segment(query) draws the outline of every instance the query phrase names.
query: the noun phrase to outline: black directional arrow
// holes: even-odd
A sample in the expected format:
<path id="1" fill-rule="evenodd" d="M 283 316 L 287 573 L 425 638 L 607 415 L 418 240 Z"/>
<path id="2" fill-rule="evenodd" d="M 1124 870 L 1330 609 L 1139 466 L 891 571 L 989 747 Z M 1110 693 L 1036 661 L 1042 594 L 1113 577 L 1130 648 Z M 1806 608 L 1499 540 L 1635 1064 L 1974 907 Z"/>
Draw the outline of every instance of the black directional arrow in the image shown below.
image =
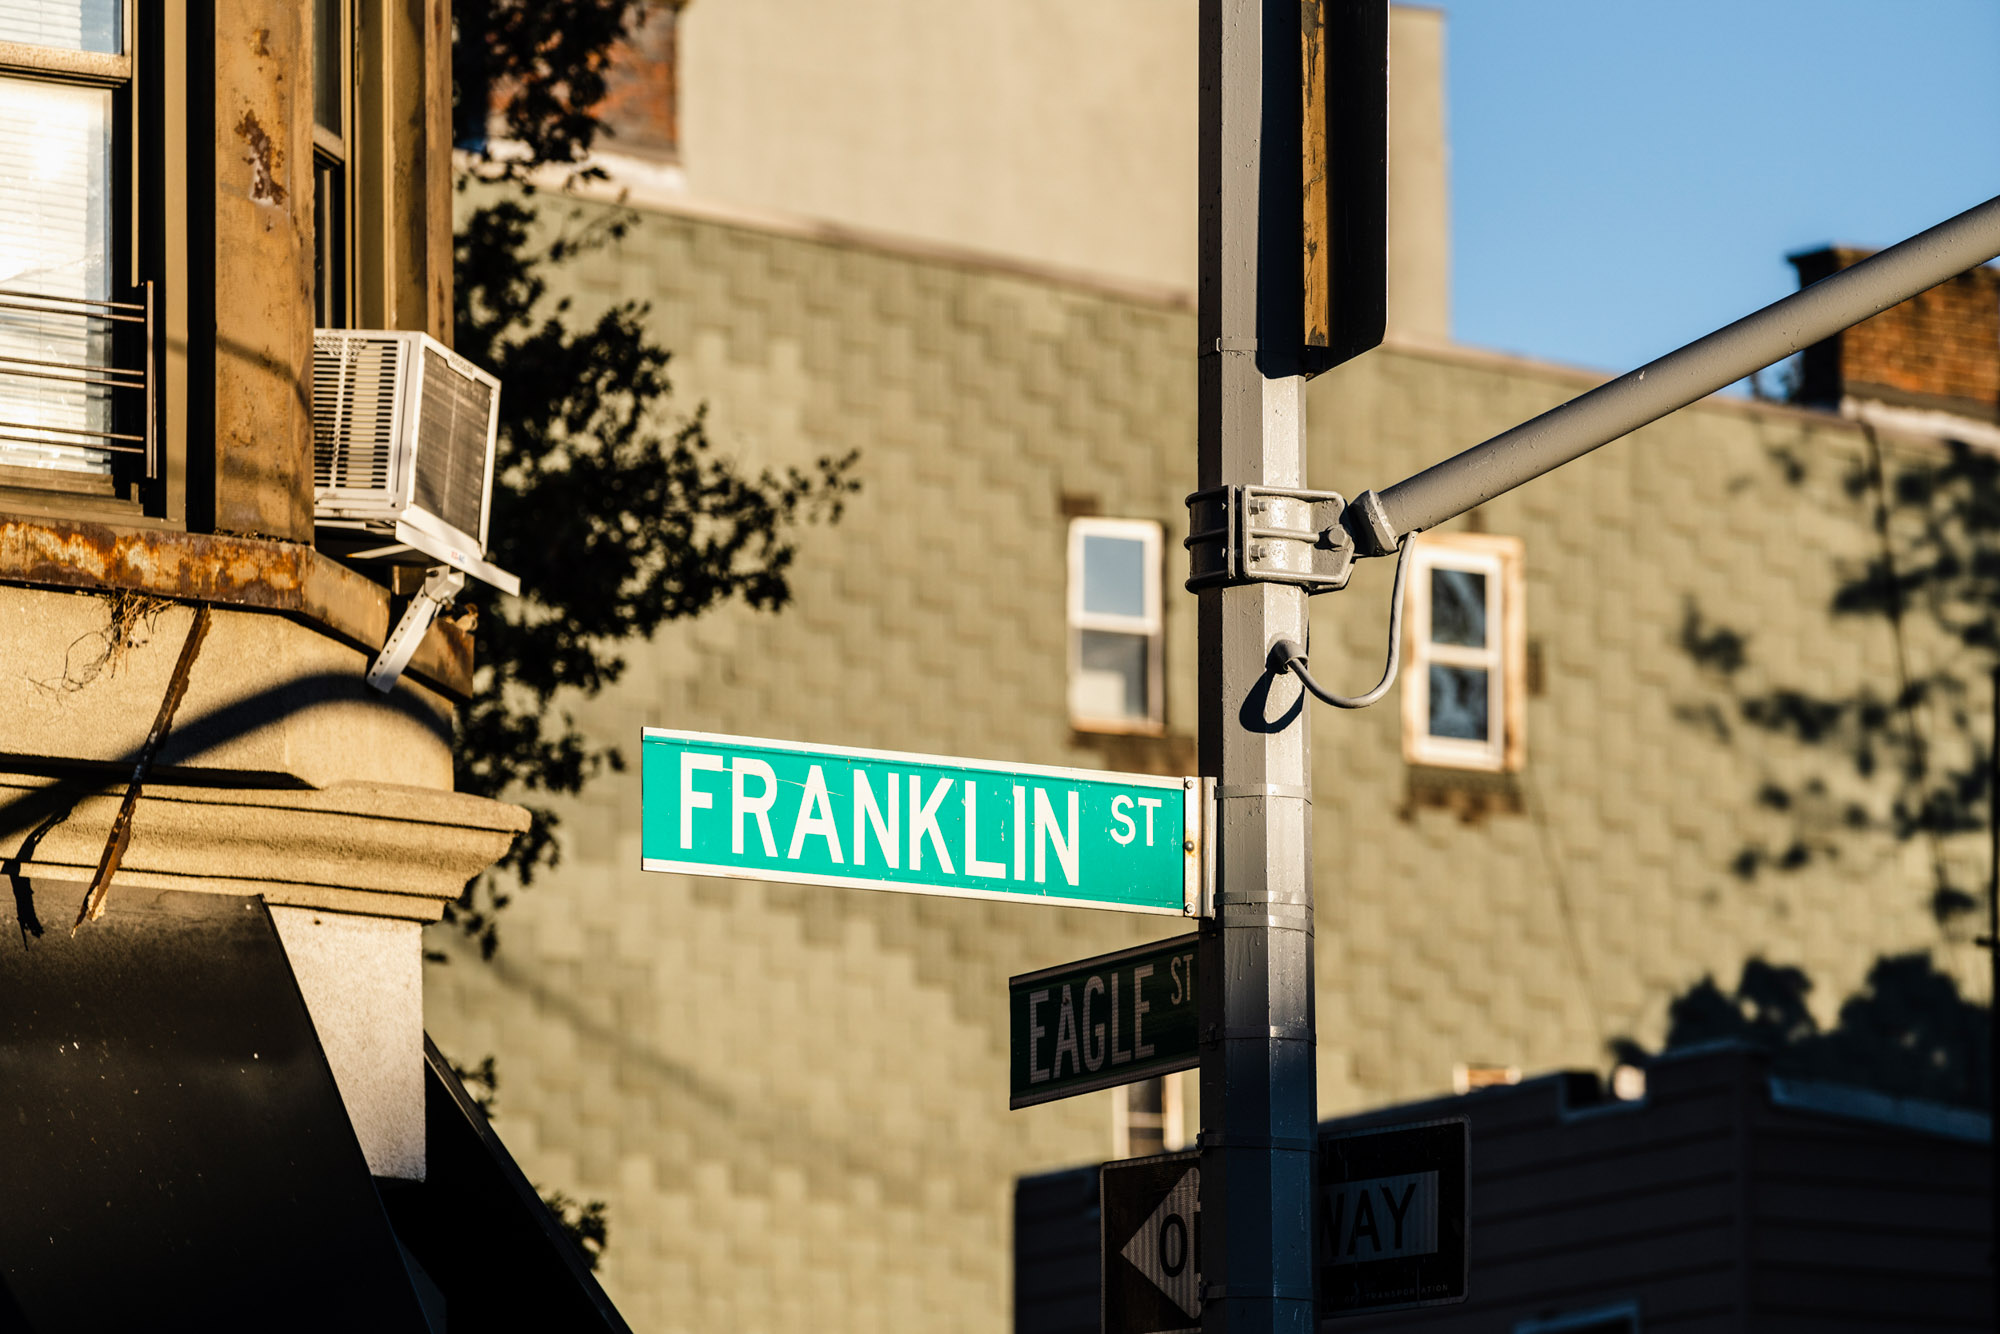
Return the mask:
<path id="1" fill-rule="evenodd" d="M 1198 1329 L 1200 1316 L 1199 1181 L 1198 1154 L 1190 1152 L 1105 1164 L 1100 1174 L 1104 1334 L 1189 1334 Z"/>

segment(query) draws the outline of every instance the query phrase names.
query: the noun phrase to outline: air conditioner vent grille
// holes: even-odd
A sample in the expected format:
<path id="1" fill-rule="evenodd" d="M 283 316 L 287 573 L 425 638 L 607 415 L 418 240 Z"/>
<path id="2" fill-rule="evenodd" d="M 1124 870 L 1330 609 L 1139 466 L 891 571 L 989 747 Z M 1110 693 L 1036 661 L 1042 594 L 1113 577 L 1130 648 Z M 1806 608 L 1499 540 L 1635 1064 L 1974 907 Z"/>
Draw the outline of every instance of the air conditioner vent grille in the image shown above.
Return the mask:
<path id="1" fill-rule="evenodd" d="M 426 357 L 418 418 L 418 449 L 415 470 L 414 501 L 466 534 L 481 535 L 486 488 L 493 401 L 493 388 L 461 372 L 451 361 L 434 353 Z"/>
<path id="2" fill-rule="evenodd" d="M 400 373 L 408 345 L 403 343 L 336 337 L 316 338 L 313 378 L 314 428 L 314 483 L 317 488 L 385 490 L 392 489 Z"/>

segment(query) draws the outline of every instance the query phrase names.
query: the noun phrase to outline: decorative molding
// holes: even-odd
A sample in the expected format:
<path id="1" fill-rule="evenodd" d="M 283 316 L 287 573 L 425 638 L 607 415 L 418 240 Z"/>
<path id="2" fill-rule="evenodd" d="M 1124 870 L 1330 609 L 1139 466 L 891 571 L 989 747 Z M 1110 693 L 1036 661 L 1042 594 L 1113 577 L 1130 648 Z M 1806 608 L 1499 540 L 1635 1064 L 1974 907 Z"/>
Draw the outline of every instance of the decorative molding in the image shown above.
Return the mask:
<path id="1" fill-rule="evenodd" d="M 608 172 L 609 180 L 571 182 L 571 169 L 556 164 L 530 172 L 529 181 L 538 190 L 838 247 L 867 251 L 1026 279 L 1169 310 L 1193 312 L 1196 297 L 1191 287 L 1127 279 L 985 251 L 975 248 L 749 206 L 720 203 L 687 194 L 679 167 L 612 152 L 596 152 L 587 162 Z M 477 158 L 460 150 L 454 152 L 454 165 L 461 170 L 473 167 Z M 492 156 L 505 161 L 508 144 L 495 141 Z"/>
<path id="2" fill-rule="evenodd" d="M 1841 402 L 1841 417 L 1890 434 L 1936 442 L 1955 440 L 1993 452 L 2000 452 L 2000 425 L 1936 409 L 1902 406 L 1850 396 Z"/>
<path id="3" fill-rule="evenodd" d="M 237 789 L 148 783 L 138 803 L 130 846 L 109 894 L 107 912 L 116 913 L 120 886 L 262 896 L 269 903 L 424 922 L 435 921 L 471 878 L 495 863 L 530 822 L 521 807 L 465 794 L 388 784 L 346 783 L 320 789 Z M 0 874 L 36 881 L 88 882 L 120 803 L 120 789 L 100 779 L 0 774 Z M 51 929 L 70 920 L 75 904 L 38 904 L 37 912 Z"/>

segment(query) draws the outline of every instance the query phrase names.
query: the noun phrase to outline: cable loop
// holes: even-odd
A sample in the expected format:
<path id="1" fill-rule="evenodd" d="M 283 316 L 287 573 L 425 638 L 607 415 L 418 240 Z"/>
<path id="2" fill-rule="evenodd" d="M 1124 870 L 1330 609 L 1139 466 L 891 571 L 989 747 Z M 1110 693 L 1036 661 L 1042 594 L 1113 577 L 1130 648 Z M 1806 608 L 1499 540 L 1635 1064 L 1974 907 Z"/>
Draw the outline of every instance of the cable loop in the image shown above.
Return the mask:
<path id="1" fill-rule="evenodd" d="M 1400 544 L 1393 587 L 1387 662 L 1382 678 L 1372 689 L 1361 695 L 1350 697 L 1334 694 L 1317 683 L 1307 670 L 1307 656 L 1294 640 L 1280 640 L 1272 649 L 1267 661 L 1271 672 L 1280 673 L 1289 670 L 1296 674 L 1304 688 L 1321 701 L 1342 709 L 1360 709 L 1379 701 L 1393 685 L 1399 671 L 1407 573 L 1418 533 L 1412 531 L 1404 536 Z"/>

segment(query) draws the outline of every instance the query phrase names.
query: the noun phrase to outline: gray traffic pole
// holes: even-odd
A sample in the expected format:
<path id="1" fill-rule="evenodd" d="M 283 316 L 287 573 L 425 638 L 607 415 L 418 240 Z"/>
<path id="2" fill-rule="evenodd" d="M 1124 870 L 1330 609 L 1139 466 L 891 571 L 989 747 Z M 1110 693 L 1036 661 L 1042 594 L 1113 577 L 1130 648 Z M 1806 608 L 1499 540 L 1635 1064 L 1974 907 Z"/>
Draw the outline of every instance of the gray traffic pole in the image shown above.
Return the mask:
<path id="1" fill-rule="evenodd" d="M 1405 533 L 1430 529 L 1553 469 L 2000 255 L 2000 198 L 1995 198 L 1810 286 L 1732 324 L 1377 493 L 1364 491 L 1342 517 L 1362 555 L 1388 555 Z"/>
<path id="2" fill-rule="evenodd" d="M 1201 928 L 1201 1234 L 1204 1332 L 1307 1334 L 1314 1322 L 1310 1213 L 1316 1110 L 1308 729 L 1296 681 L 1267 672 L 1266 655 L 1279 640 L 1304 641 L 1305 593 L 1294 585 L 1263 582 L 1205 589 L 1198 594 L 1201 772 L 1217 779 L 1216 915 Z M 1300 374 L 1299 0 L 1202 0 L 1200 11 L 1200 229 L 1198 427 L 1200 485 L 1303 485 L 1303 380 Z"/>

